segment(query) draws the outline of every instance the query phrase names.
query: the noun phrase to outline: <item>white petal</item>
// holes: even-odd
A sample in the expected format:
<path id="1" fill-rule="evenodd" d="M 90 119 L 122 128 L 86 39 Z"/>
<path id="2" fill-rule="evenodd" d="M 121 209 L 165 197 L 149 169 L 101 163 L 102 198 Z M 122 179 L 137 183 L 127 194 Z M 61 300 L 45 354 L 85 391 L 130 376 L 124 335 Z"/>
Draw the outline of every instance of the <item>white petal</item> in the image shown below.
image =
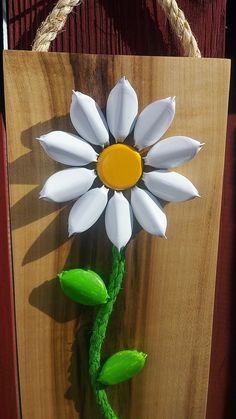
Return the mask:
<path id="1" fill-rule="evenodd" d="M 129 240 L 132 234 L 133 216 L 131 207 L 128 201 L 121 192 L 114 192 L 113 197 L 109 201 L 106 210 L 105 217 L 105 221 L 106 231 L 108 236 L 110 240 L 119 250 L 125 246 Z"/>
<path id="2" fill-rule="evenodd" d="M 165 171 L 159 170 L 161 171 L 153 171 L 148 173 L 144 173 L 142 178 L 147 188 L 155 195 L 161 199 L 173 202 L 177 202 L 189 200 L 200 196 L 197 190 L 191 182 L 185 177 L 175 172 L 171 172 Z"/>
<path id="3" fill-rule="evenodd" d="M 93 144 L 103 146 L 109 142 L 109 135 L 107 125 L 103 113 L 98 105 L 91 97 L 86 95 L 79 92 L 73 92 L 72 97 L 72 101 L 70 111 L 70 115 L 72 123 L 74 127 L 77 131 L 81 137 Z"/>
<path id="4" fill-rule="evenodd" d="M 141 113 L 138 118 L 135 126 L 134 135 L 135 145 L 140 149 L 150 146 L 160 139 L 169 127 L 174 117 L 175 111 L 175 97 L 170 97 L 165 99 L 156 101 L 147 106 Z"/>
<path id="5" fill-rule="evenodd" d="M 160 204 L 156 198 L 149 193 L 135 186 L 131 191 L 131 203 L 134 214 L 137 220 L 144 230 L 145 230 L 151 234 L 160 236 L 165 237 L 167 222 L 166 216 Z"/>
<path id="6" fill-rule="evenodd" d="M 88 164 L 97 160 L 97 154 L 93 148 L 87 143 L 82 139 L 77 136 L 61 131 L 53 131 L 49 133 L 38 138 L 40 143 L 48 155 L 54 160 L 61 163 L 72 166 L 82 166 Z"/>
<path id="7" fill-rule="evenodd" d="M 108 98 L 106 112 L 108 125 L 111 132 L 115 139 L 123 141 L 129 135 L 133 128 L 134 122 L 138 112 L 138 101 L 136 93 L 130 84 L 128 80 L 124 78 L 120 79 L 113 89 L 111 91 Z"/>
<path id="8" fill-rule="evenodd" d="M 89 191 L 76 201 L 71 210 L 69 215 L 68 226 L 70 236 L 75 233 L 79 233 L 85 231 L 91 227 L 98 219 L 100 217 L 106 206 L 108 197 L 108 189 L 104 187 L 93 189 Z"/>
<path id="9" fill-rule="evenodd" d="M 185 136 L 173 136 L 175 137 L 170 137 L 163 140 L 154 145 L 148 153 L 145 159 L 145 164 L 152 166 L 159 169 L 166 169 L 178 166 L 194 158 L 196 154 L 200 151 L 203 145 L 200 142 Z"/>
<path id="10" fill-rule="evenodd" d="M 71 168 L 60 171 L 49 177 L 40 193 L 39 197 L 49 201 L 58 202 L 64 202 L 75 199 L 87 192 L 92 185 L 96 177 L 95 171 L 82 168 Z"/>

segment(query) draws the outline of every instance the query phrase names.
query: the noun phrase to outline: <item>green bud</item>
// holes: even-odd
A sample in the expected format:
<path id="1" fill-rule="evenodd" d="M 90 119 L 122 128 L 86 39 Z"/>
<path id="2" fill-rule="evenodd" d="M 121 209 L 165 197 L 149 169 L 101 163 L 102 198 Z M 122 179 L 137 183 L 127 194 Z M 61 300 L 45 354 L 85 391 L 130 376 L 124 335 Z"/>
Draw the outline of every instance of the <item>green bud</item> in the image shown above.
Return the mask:
<path id="1" fill-rule="evenodd" d="M 86 305 L 92 305 L 103 304 L 107 302 L 108 298 L 107 290 L 105 285 L 103 281 L 98 274 L 90 270 L 76 269 L 72 269 L 70 270 L 61 272 L 58 276 L 60 281 L 61 287 L 66 296 L 72 300 L 78 303 Z"/>
<path id="2" fill-rule="evenodd" d="M 140 372 L 144 365 L 146 360 L 147 354 L 133 350 L 125 350 L 116 353 L 106 360 L 102 368 L 98 378 L 98 381 L 105 385 L 111 385 L 118 384 L 122 382 L 131 378 L 139 372 Z"/>

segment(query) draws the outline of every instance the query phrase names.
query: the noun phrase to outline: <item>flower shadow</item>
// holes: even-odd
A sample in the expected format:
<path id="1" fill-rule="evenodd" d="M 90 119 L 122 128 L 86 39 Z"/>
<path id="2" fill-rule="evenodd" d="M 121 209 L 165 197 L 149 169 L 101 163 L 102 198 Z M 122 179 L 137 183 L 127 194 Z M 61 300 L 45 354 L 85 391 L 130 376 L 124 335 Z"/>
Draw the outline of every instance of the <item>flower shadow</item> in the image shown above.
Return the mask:
<path id="1" fill-rule="evenodd" d="M 57 248 L 64 244 L 68 239 L 67 223 L 66 220 L 68 216 L 70 208 L 65 206 L 56 216 L 54 220 L 51 222 L 49 224 L 32 244 L 27 251 L 23 259 L 22 264 L 23 266 L 36 260 L 46 255 Z"/>
<path id="2" fill-rule="evenodd" d="M 101 230 L 102 223 L 99 224 L 87 232 L 75 237 L 72 241 L 71 247 L 66 261 L 63 267 L 64 270 L 72 269 L 76 266 L 85 269 L 93 269 L 96 265 L 96 271 L 104 280 L 108 277 L 110 268 L 110 260 L 109 249 L 110 245 L 107 238 L 103 236 L 103 232 L 97 230 Z M 29 303 L 52 318 L 59 323 L 63 323 L 79 317 L 80 312 L 77 307 L 84 307 L 73 302 L 64 295 L 61 289 L 59 281 L 56 277 L 45 281 L 37 287 L 32 290 L 29 296 Z M 98 241 L 97 237 L 102 237 L 103 247 L 99 247 Z M 46 241 L 47 236 L 51 237 L 50 231 L 49 233 L 47 229 L 44 236 Z M 31 257 L 32 261 L 33 256 L 28 255 Z M 54 239 L 57 243 L 57 238 Z M 105 254 L 107 257 L 103 258 Z"/>
<path id="3" fill-rule="evenodd" d="M 19 157 L 9 164 L 10 180 L 10 184 L 22 184 L 26 185 L 39 184 L 42 178 L 42 164 L 49 170 L 54 168 L 54 165 L 62 167 L 59 164 L 54 162 L 48 158 L 38 143 L 37 138 L 53 130 L 62 130 L 76 133 L 70 121 L 69 115 L 67 114 L 62 116 L 53 118 L 49 120 L 35 124 L 28 129 L 22 132 L 21 137 L 21 142 L 25 148 L 29 150 L 29 152 Z"/>
<path id="4" fill-rule="evenodd" d="M 9 175 L 10 184 L 17 185 L 23 185 L 25 192 L 23 196 L 11 208 L 11 225 L 13 230 L 26 226 L 48 215 L 55 213 L 55 217 L 27 250 L 22 262 L 23 266 L 24 265 L 44 256 L 60 246 L 68 240 L 68 235 L 66 227 L 66 219 L 70 208 L 53 203 L 49 203 L 38 199 L 38 194 L 41 187 L 46 178 L 56 171 L 65 167 L 60 164 L 55 162 L 48 157 L 39 144 L 36 138 L 53 130 L 61 130 L 74 132 L 68 115 L 64 115 L 35 125 L 24 131 L 21 136 L 21 141 L 25 148 L 29 149 L 29 152 L 19 157 L 9 164 Z M 33 188 L 29 190 L 32 184 Z"/>
<path id="5" fill-rule="evenodd" d="M 79 413 L 81 418 L 92 417 L 100 418 L 98 410 L 94 401 L 89 379 L 88 364 L 88 354 L 89 342 L 92 328 L 92 324 L 96 308 L 79 305 L 69 300 L 61 291 L 60 284 L 57 278 L 45 281 L 37 287 L 32 290 L 28 300 L 31 305 L 50 317 L 57 322 L 64 323 L 74 320 L 75 338 L 70 349 L 71 354 L 70 361 L 67 372 L 68 376 L 68 387 L 65 392 L 64 397 L 68 400 L 73 402 L 75 410 Z M 110 254 L 110 244 L 104 234 L 103 221 L 83 235 L 82 241 L 78 235 L 73 239 L 71 248 L 63 269 L 69 269 L 76 266 L 93 269 L 96 267 L 96 272 L 106 281 L 109 275 L 111 263 Z M 99 236 L 103 246 L 99 246 Z"/>
<path id="6" fill-rule="evenodd" d="M 80 313 L 77 304 L 70 301 L 62 292 L 58 278 L 54 278 L 44 282 L 37 287 L 32 290 L 29 296 L 29 303 L 38 309 L 52 318 L 57 322 L 62 323 L 72 320 L 78 317 Z"/>
<path id="7" fill-rule="evenodd" d="M 64 394 L 65 399 L 73 402 L 75 410 L 79 413 L 79 417 L 84 418 L 92 417 L 100 419 L 99 411 L 94 401 L 94 397 L 89 380 L 89 371 L 88 367 L 89 361 L 88 359 L 89 347 L 90 330 L 92 327 L 91 308 L 88 313 L 87 309 L 80 317 L 76 333 L 75 339 L 71 347 L 71 351 L 70 364 L 67 372 L 69 385 L 68 388 Z M 88 325 L 88 317 L 90 321 Z"/>
<path id="8" fill-rule="evenodd" d="M 35 202 L 39 203 L 41 208 L 41 217 L 44 217 L 57 210 L 55 205 L 51 205 L 47 202 L 43 201 L 43 200 L 39 202 L 38 200 L 40 188 L 38 185 L 25 195 L 11 207 L 11 221 L 12 219 L 11 226 L 12 230 L 23 227 L 38 219 L 38 212 L 34 211 L 33 210 L 35 206 Z"/>

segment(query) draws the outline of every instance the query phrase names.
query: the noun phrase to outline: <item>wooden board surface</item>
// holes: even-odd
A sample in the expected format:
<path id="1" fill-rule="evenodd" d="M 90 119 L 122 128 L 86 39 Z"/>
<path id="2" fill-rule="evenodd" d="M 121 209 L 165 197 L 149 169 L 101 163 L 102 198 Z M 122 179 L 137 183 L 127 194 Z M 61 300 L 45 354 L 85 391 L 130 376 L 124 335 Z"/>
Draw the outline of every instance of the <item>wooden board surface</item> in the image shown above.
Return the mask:
<path id="1" fill-rule="evenodd" d="M 6 419 L 20 419 L 18 390 L 17 357 L 14 308 L 13 280 L 12 279 L 12 269 L 11 246 L 9 233 L 10 231 L 8 193 L 7 195 L 8 188 L 6 148 L 5 128 L 2 115 L 0 111 L 0 177 L 1 181 L 0 198 L 0 212 L 2 221 L 1 230 L 0 253 L 0 282 L 1 280 L 0 295 L 1 318 L 0 325 L 1 346 L 0 355 L 0 414 Z"/>
<path id="2" fill-rule="evenodd" d="M 224 153 L 229 74 L 229 62 L 225 60 L 143 57 L 115 57 L 67 54 L 44 54 L 8 51 L 4 53 L 8 151 L 9 165 L 13 259 L 19 368 L 22 410 L 24 419 L 58 418 L 99 418 L 88 381 L 87 352 L 93 314 L 91 309 L 78 308 L 65 299 L 59 289 L 55 274 L 65 267 L 77 266 L 94 268 L 106 278 L 110 266 L 110 245 L 104 234 L 103 218 L 96 226 L 73 241 L 67 239 L 66 225 L 69 208 L 38 201 L 38 192 L 46 178 L 60 167 L 45 156 L 35 138 L 53 129 L 72 130 L 68 114 L 72 88 L 78 89 L 94 97 L 101 106 L 105 105 L 107 95 L 116 80 L 125 74 L 138 93 L 140 110 L 154 99 L 177 95 L 176 117 L 167 135 L 184 134 L 204 141 L 207 145 L 194 161 L 177 170 L 191 179 L 201 192 L 202 199 L 180 204 L 168 204 L 166 210 L 169 223 L 166 242 L 140 231 L 128 246 L 125 282 L 114 313 L 104 351 L 104 356 L 122 348 L 136 348 L 149 353 L 148 362 L 143 372 L 132 381 L 108 390 L 110 398 L 120 417 L 132 419 L 201 419 L 205 417 L 209 368 L 214 293 Z"/>

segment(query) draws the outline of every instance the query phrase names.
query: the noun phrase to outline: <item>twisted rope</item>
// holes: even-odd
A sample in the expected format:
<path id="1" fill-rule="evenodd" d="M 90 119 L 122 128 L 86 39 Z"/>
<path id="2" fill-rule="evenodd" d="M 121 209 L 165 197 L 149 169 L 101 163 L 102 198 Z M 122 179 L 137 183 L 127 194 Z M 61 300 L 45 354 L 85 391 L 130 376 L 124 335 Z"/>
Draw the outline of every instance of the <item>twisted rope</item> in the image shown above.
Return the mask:
<path id="1" fill-rule="evenodd" d="M 65 24 L 68 16 L 76 5 L 82 4 L 82 0 L 59 0 L 55 6 L 52 11 L 47 17 L 45 21 L 41 24 L 37 31 L 35 39 L 32 46 L 32 50 L 37 51 L 48 51 L 51 43 L 56 37 L 59 32 L 61 31 Z"/>
<path id="2" fill-rule="evenodd" d="M 114 304 L 120 290 L 124 274 L 125 266 L 125 258 L 124 253 L 120 253 L 114 246 L 112 250 L 113 256 L 113 263 L 112 270 L 107 288 L 109 298 L 108 302 L 100 307 L 94 322 L 90 343 L 89 358 L 89 372 L 91 377 L 91 381 L 98 405 L 99 405 L 105 419 L 117 419 L 117 417 L 109 403 L 105 390 L 101 386 L 101 385 L 97 380 L 101 365 L 101 353 L 102 347 L 106 334 L 109 319 L 112 312 Z"/>
<path id="3" fill-rule="evenodd" d="M 184 55 L 190 57 L 194 57 L 201 58 L 201 54 L 195 37 L 194 36 L 182 10 L 178 6 L 176 0 L 158 0 L 158 2 L 162 8 L 170 24 L 173 31 L 179 39 L 183 49 Z"/>
<path id="4" fill-rule="evenodd" d="M 52 11 L 38 29 L 32 46 L 32 50 L 37 51 L 48 51 L 51 43 L 62 29 L 65 24 L 67 17 L 72 11 L 73 7 L 81 4 L 83 0 L 59 0 Z M 201 58 L 201 54 L 195 37 L 194 36 L 182 10 L 178 6 L 176 0 L 157 0 L 164 12 L 170 24 L 172 29 L 180 41 L 185 56 Z"/>

